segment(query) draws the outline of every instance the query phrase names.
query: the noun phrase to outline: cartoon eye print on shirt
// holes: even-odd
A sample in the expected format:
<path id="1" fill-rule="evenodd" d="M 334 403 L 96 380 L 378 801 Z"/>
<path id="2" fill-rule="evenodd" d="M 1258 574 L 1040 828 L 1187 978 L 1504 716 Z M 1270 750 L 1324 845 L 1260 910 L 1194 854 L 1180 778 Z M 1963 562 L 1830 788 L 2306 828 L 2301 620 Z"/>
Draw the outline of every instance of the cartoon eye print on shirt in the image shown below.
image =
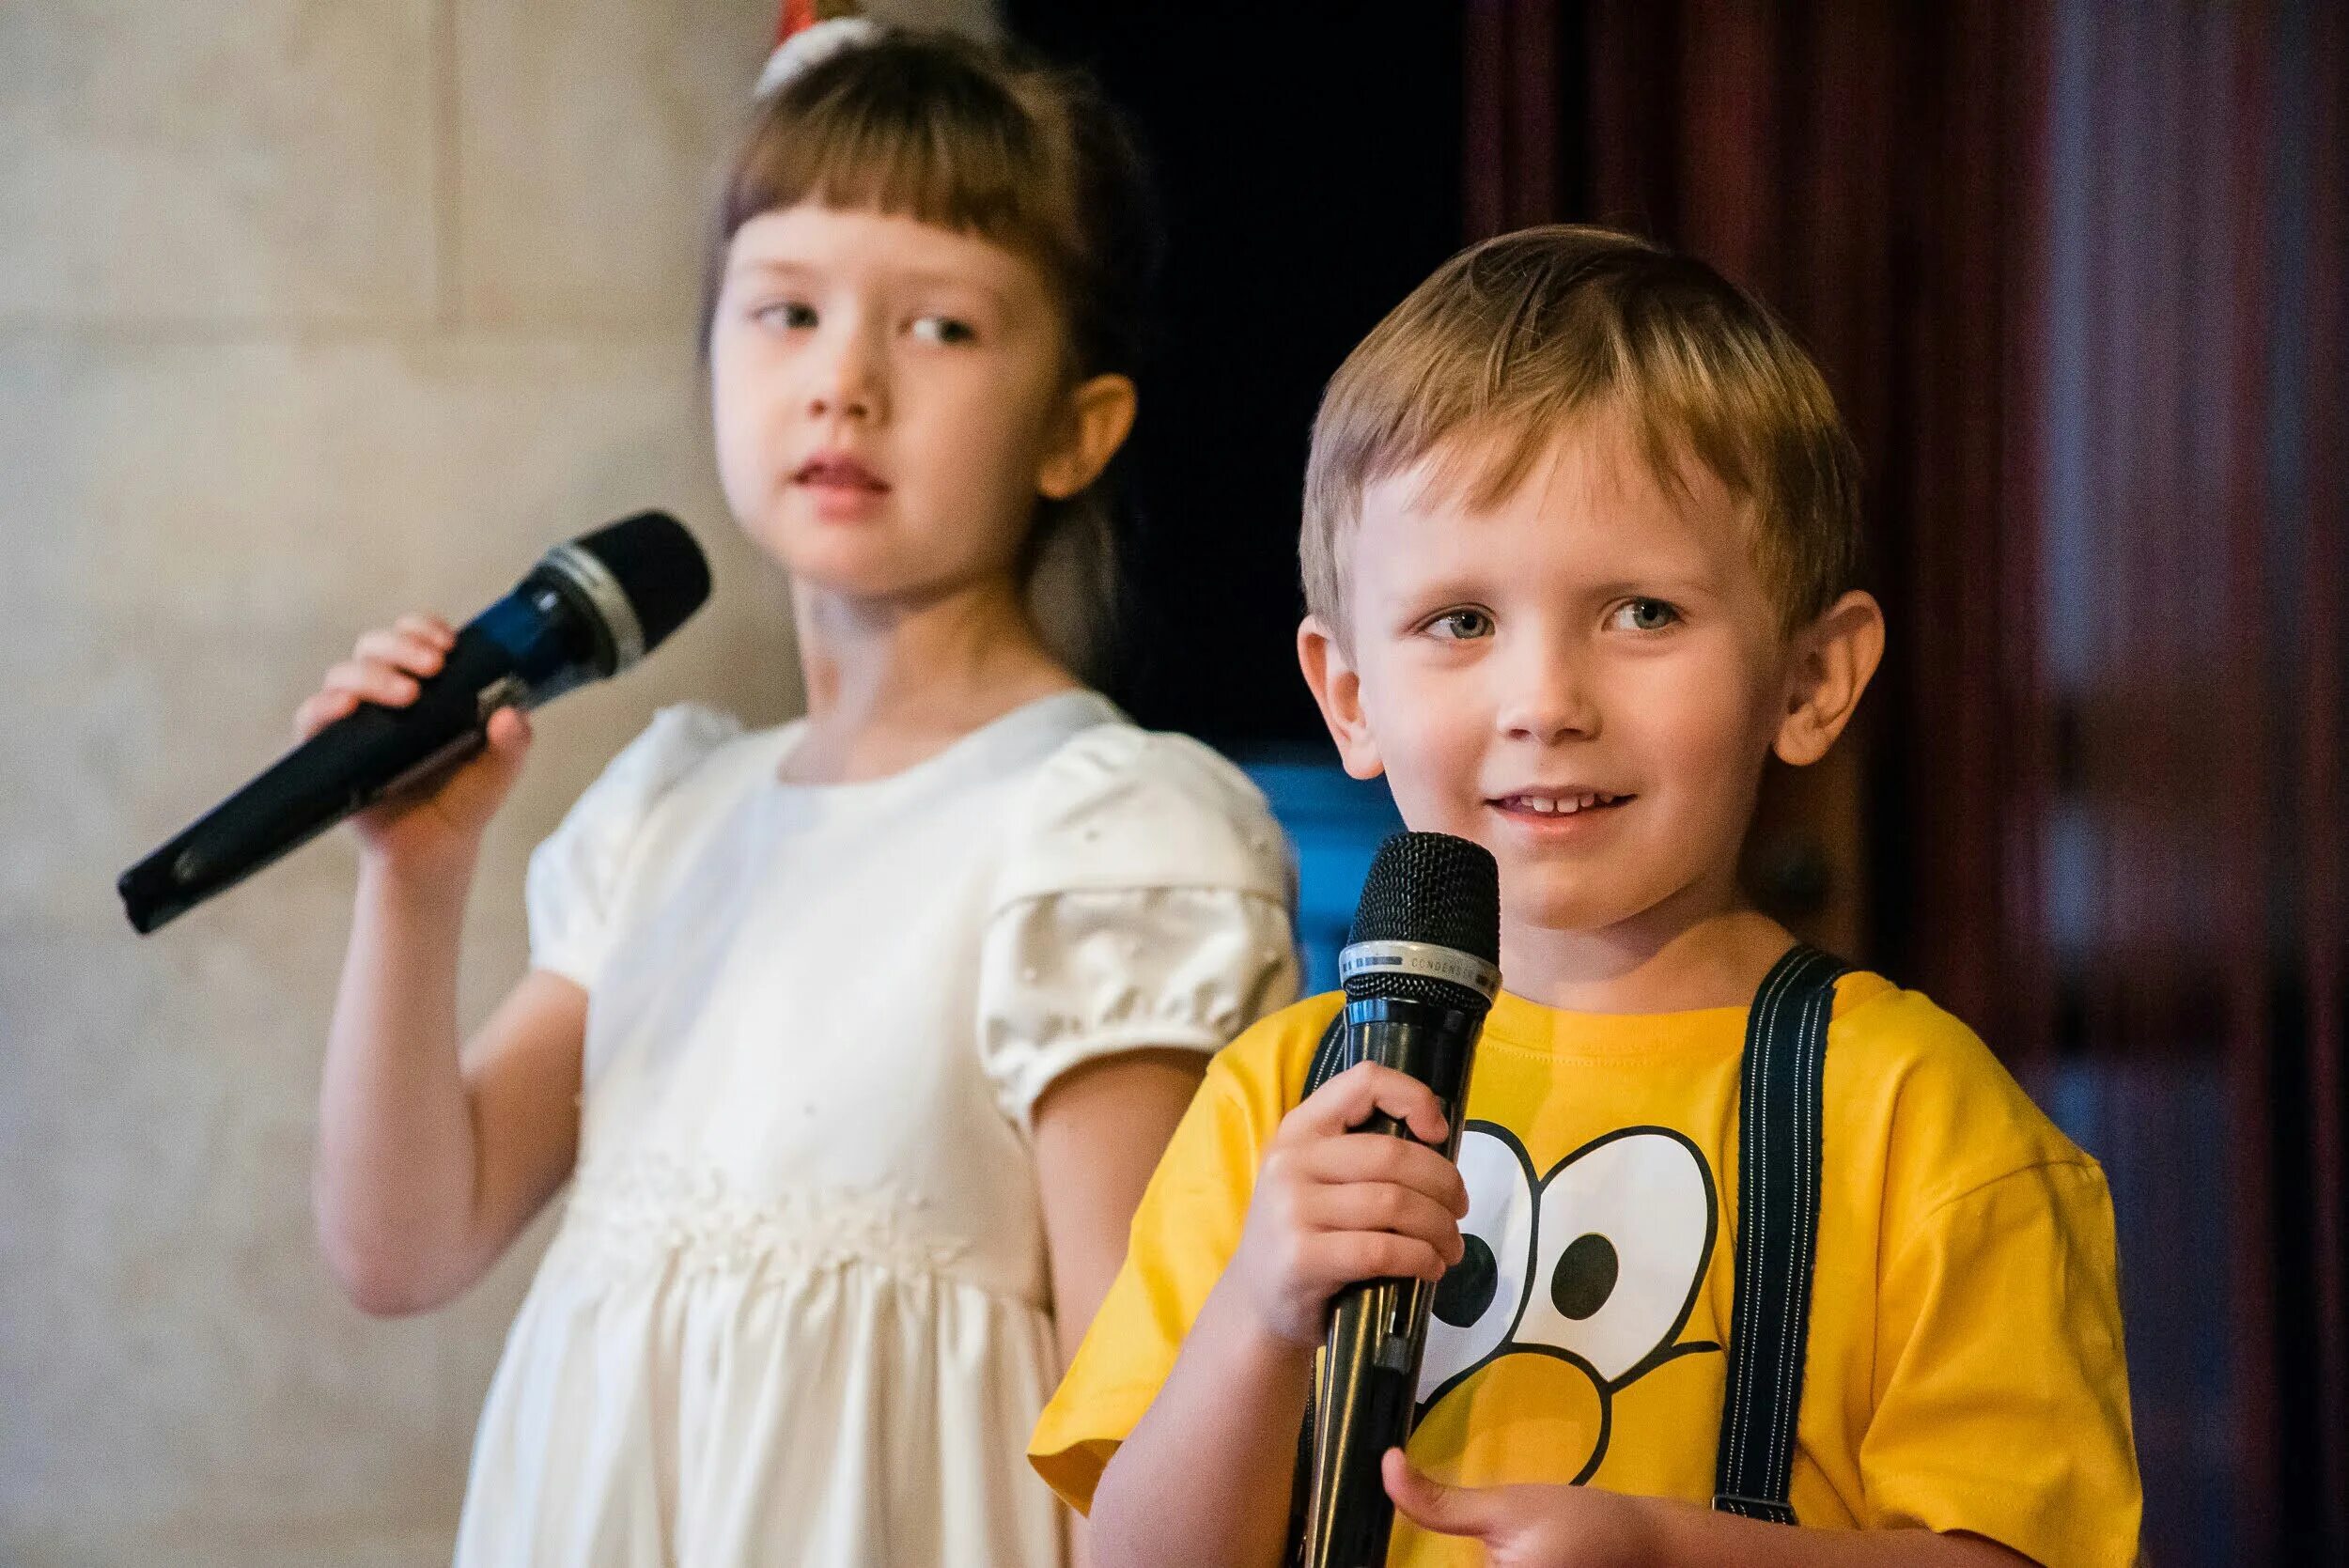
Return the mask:
<path id="1" fill-rule="evenodd" d="M 1486 1366 L 1511 1355 L 1534 1354 L 1562 1358 L 1588 1374 L 1606 1409 L 1615 1394 L 1654 1368 L 1681 1355 L 1720 1350 L 1713 1342 L 1674 1343 L 1689 1316 L 1714 1246 L 1719 1209 L 1711 1172 L 1692 1141 L 1666 1127 L 1632 1126 L 1608 1133 L 1576 1150 L 1536 1181 L 1525 1149 L 1508 1128 L 1471 1121 L 1463 1131 L 1459 1164 L 1471 1202 L 1462 1227 L 1465 1254 L 1439 1285 L 1417 1388 L 1420 1415 Z M 1605 1455 L 1603 1436 L 1583 1470 L 1586 1478 Z"/>

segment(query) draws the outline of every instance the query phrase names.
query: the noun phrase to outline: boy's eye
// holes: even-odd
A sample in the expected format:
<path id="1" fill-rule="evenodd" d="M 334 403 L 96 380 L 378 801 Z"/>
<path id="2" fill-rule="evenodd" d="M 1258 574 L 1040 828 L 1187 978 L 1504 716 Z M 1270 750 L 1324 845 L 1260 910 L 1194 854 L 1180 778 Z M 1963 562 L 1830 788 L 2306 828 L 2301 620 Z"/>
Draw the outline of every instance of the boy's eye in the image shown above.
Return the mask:
<path id="1" fill-rule="evenodd" d="M 921 340 L 944 345 L 961 345 L 976 341 L 976 333 L 968 323 L 954 318 L 931 314 L 918 318 L 911 325 L 912 335 Z"/>
<path id="2" fill-rule="evenodd" d="M 1490 636 L 1494 629 L 1493 617 L 1486 612 L 1474 608 L 1460 608 L 1442 613 L 1427 623 L 1424 629 L 1440 640 L 1462 641 L 1480 639 Z"/>
<path id="3" fill-rule="evenodd" d="M 813 307 L 798 301 L 781 301 L 763 303 L 754 308 L 751 314 L 754 320 L 768 327 L 786 330 L 805 330 L 817 325 L 817 314 Z"/>
<path id="4" fill-rule="evenodd" d="M 1619 605 L 1610 614 L 1610 624 L 1621 629 L 1644 632 L 1662 630 L 1678 622 L 1681 617 L 1676 608 L 1665 601 L 1650 598 L 1632 598 Z"/>

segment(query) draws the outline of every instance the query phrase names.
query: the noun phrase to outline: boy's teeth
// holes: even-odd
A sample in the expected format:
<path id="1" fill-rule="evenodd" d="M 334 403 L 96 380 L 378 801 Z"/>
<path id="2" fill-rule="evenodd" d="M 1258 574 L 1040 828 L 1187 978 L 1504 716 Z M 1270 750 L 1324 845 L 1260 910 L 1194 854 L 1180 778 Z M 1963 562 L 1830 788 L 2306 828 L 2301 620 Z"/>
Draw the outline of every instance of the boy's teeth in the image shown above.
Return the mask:
<path id="1" fill-rule="evenodd" d="M 1519 798 L 1525 807 L 1539 815 L 1570 815 L 1581 810 L 1600 804 L 1611 804 L 1615 797 L 1598 793 L 1591 793 L 1569 797 L 1551 798 L 1542 797 L 1525 797 Z"/>

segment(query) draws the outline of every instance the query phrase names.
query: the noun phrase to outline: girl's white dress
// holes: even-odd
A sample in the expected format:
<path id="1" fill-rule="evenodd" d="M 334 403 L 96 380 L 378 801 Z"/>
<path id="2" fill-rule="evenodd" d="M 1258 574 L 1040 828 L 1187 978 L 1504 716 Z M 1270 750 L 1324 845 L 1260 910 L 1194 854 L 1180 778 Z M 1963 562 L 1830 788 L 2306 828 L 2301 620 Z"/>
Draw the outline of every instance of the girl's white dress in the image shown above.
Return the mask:
<path id="1" fill-rule="evenodd" d="M 1029 1124 L 1039 1093 L 1084 1060 L 1140 1046 L 1215 1048 L 1295 991 L 1286 846 L 1254 788 L 1229 764 L 1194 741 L 1139 730 L 1097 694 L 1071 691 L 1024 706 L 908 771 L 869 784 L 800 787 L 776 781 L 800 725 L 747 734 L 706 708 L 667 709 L 616 759 L 533 858 L 528 883 L 534 964 L 573 978 L 589 991 L 579 1170 L 559 1227 L 509 1336 L 478 1430 L 456 1559 L 470 1568 L 675 1563 L 712 1568 L 1057 1564 L 1064 1555 L 1055 1502 L 1023 1458 L 1028 1434 L 1059 1373 Z"/>

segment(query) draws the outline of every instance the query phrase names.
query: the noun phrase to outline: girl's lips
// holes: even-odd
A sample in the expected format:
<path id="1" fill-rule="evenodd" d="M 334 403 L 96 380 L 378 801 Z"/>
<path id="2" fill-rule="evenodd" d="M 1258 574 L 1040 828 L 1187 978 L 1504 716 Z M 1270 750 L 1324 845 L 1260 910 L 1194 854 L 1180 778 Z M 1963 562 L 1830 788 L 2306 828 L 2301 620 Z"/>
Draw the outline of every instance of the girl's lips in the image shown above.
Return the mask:
<path id="1" fill-rule="evenodd" d="M 885 493 L 891 487 L 854 458 L 837 455 L 822 455 L 806 461 L 793 475 L 793 483 L 826 489 Z"/>

